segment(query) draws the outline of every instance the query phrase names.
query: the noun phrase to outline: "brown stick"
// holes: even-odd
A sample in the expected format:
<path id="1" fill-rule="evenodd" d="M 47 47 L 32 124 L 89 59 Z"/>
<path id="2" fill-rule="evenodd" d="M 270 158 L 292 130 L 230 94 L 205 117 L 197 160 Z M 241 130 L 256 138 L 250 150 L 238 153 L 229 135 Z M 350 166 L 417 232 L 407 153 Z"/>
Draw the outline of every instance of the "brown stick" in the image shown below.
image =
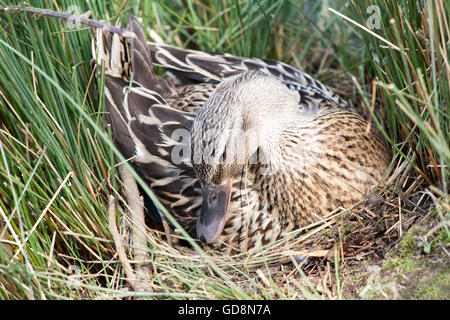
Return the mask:
<path id="1" fill-rule="evenodd" d="M 122 242 L 120 233 L 118 231 L 116 223 L 116 218 L 115 203 L 114 196 L 110 195 L 108 205 L 108 217 L 109 229 L 113 237 L 116 248 L 117 253 L 125 272 L 128 281 L 132 288 L 136 291 L 136 276 L 126 255 L 124 247 Z"/>
<path id="2" fill-rule="evenodd" d="M 6 12 L 21 13 L 25 12 L 34 15 L 57 18 L 58 19 L 68 21 L 74 23 L 79 23 L 87 26 L 92 28 L 101 29 L 108 32 L 116 33 L 126 38 L 132 38 L 136 36 L 134 33 L 128 30 L 117 27 L 101 21 L 85 17 L 84 14 L 80 15 L 74 15 L 68 12 L 58 12 L 50 10 L 30 7 L 19 6 L 15 5 L 10 5 L 12 6 L 0 7 L 0 12 Z"/>
<path id="3" fill-rule="evenodd" d="M 127 202 L 129 209 L 129 216 L 131 223 L 131 246 L 133 249 L 133 259 L 137 261 L 136 272 L 137 280 L 139 288 L 145 291 L 151 291 L 151 288 L 146 280 L 150 272 L 148 263 L 144 262 L 149 260 L 149 255 L 146 249 L 146 242 L 144 207 L 144 203 L 143 198 L 140 194 L 136 181 L 132 174 L 125 164 L 121 164 L 119 167 L 119 172 L 124 185 Z"/>

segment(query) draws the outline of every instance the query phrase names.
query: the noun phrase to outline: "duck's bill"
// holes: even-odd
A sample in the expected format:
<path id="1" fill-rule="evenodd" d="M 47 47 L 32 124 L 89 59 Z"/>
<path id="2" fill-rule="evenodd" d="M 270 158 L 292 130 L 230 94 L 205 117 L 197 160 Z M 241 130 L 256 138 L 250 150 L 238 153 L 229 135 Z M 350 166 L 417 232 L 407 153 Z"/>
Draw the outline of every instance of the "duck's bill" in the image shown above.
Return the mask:
<path id="1" fill-rule="evenodd" d="M 200 216 L 197 223 L 197 235 L 202 242 L 209 243 L 215 242 L 222 233 L 225 223 L 229 206 L 232 186 L 232 179 L 223 184 L 218 185 L 214 184 L 202 184 L 203 194 L 203 202 Z"/>

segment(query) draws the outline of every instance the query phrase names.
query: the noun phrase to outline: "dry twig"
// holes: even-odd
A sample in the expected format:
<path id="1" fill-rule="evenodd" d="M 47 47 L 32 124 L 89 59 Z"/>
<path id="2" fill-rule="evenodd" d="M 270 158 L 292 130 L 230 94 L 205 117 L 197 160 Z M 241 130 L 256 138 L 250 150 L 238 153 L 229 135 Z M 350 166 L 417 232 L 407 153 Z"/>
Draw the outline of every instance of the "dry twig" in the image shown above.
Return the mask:
<path id="1" fill-rule="evenodd" d="M 119 171 L 125 190 L 129 212 L 129 216 L 131 224 L 131 246 L 133 249 L 133 257 L 136 262 L 137 260 L 136 271 L 137 281 L 139 284 L 138 286 L 145 291 L 152 291 L 146 280 L 150 271 L 148 265 L 144 262 L 149 260 L 148 253 L 146 249 L 146 241 L 144 207 L 144 202 L 142 196 L 140 195 L 136 181 L 132 174 L 125 164 L 121 164 L 119 167 Z"/>
<path id="2" fill-rule="evenodd" d="M 122 265 L 124 268 L 127 279 L 130 284 L 132 288 L 136 290 L 136 276 L 127 257 L 121 238 L 121 236 L 117 229 L 116 220 L 115 201 L 114 196 L 110 195 L 108 205 L 108 217 L 109 229 L 112 235 L 118 255 Z"/>

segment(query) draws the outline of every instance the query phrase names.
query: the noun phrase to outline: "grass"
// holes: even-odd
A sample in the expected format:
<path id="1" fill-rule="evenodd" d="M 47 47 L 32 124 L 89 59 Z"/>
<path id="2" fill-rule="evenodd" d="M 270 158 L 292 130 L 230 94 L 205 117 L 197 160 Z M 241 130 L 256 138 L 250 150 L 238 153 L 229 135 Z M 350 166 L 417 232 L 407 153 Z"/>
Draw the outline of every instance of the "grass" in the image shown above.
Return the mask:
<path id="1" fill-rule="evenodd" d="M 396 46 L 398 50 L 387 48 L 376 38 L 365 32 L 361 33 L 365 46 L 370 49 L 365 53 L 372 56 L 370 68 L 377 78 L 377 85 L 381 87 L 379 91 L 381 104 L 386 108 L 382 111 L 386 114 L 389 133 L 395 143 L 403 143 L 397 147 L 399 152 L 407 145 L 416 157 L 412 167 L 430 184 L 438 184 L 442 189 L 443 193 L 447 193 L 450 157 L 450 150 L 448 137 L 450 120 L 448 114 L 448 99 L 450 92 L 448 84 L 450 80 L 450 66 L 448 60 L 449 49 L 448 42 L 450 37 L 449 26 L 449 4 L 445 2 L 424 1 L 423 3 L 407 1 L 392 2 L 382 1 L 377 2 L 380 13 L 380 28 L 376 31 L 380 36 Z M 373 1 L 355 2 L 350 6 L 353 16 L 357 17 L 359 23 L 364 23 L 365 10 Z"/>
<path id="2" fill-rule="evenodd" d="M 105 128 L 103 90 L 103 77 L 96 79 L 90 64 L 92 32 L 84 27 L 71 27 L 54 19 L 2 13 L 0 19 L 0 144 L 0 299 L 75 299 L 143 297 L 167 299 L 294 299 L 341 298 L 344 280 L 340 274 L 346 263 L 341 257 L 343 244 L 328 259 L 323 271 L 329 282 L 322 282 L 320 291 L 313 280 L 283 247 L 282 243 L 231 258 L 199 249 L 185 251 L 168 246 L 154 230 L 148 230 L 147 244 L 151 262 L 153 292 L 132 292 L 124 289 L 127 284 L 108 225 L 108 195 L 115 195 L 119 228 L 123 231 L 127 229 L 126 206 L 117 167 L 117 153 Z M 448 177 L 450 164 L 448 103 L 449 99 L 449 2 L 425 1 L 423 6 L 407 6 L 416 1 L 351 1 L 346 7 L 337 1 L 284 0 L 280 1 L 203 1 L 199 0 L 145 1 L 58 1 L 34 0 L 27 2 L 30 6 L 60 11 L 77 9 L 113 23 L 118 19 L 125 25 L 128 12 L 141 17 L 150 35 L 154 31 L 167 43 L 185 47 L 281 60 L 308 72 L 369 113 L 380 113 L 386 128 L 385 133 L 394 147 L 396 159 L 384 190 L 386 197 L 408 203 L 413 196 L 423 193 L 432 204 L 445 235 L 449 235 Z M 380 9 L 380 29 L 373 29 L 385 42 L 358 27 L 354 22 L 367 26 L 368 15 L 366 8 L 375 3 Z M 345 15 L 348 21 L 330 11 L 330 7 Z M 401 205 L 419 216 L 420 211 Z M 385 41 L 394 44 L 399 50 L 391 49 Z M 289 264 L 281 265 L 277 262 L 288 259 Z M 331 272 L 334 262 L 338 267 Z"/>

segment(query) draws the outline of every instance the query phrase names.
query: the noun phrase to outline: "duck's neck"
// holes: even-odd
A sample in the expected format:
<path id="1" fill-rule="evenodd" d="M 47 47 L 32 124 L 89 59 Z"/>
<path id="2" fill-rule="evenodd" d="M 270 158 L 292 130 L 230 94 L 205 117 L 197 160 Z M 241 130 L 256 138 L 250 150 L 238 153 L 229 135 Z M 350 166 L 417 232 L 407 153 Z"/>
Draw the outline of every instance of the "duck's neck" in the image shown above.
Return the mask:
<path id="1" fill-rule="evenodd" d="M 257 121 L 254 125 L 246 131 L 247 136 L 252 137 L 248 141 L 248 154 L 251 156 L 248 160 L 248 164 L 259 164 L 272 172 L 277 171 L 283 171 L 286 164 L 286 159 L 289 155 L 284 145 L 287 132 L 294 131 L 298 123 L 299 112 L 298 107 L 288 112 L 283 112 L 284 110 L 276 113 L 276 116 L 265 116 L 252 117 L 252 121 Z"/>
<path id="2" fill-rule="evenodd" d="M 258 160 L 274 166 L 283 158 L 283 149 L 281 145 L 281 141 L 286 129 L 296 125 L 298 121 L 300 111 L 298 105 L 298 97 L 297 93 L 288 89 L 283 84 L 278 90 L 283 91 L 276 94 L 270 92 L 257 96 L 250 94 L 251 90 L 247 91 L 247 95 L 242 98 L 244 101 L 238 105 L 241 109 L 237 113 L 242 115 L 242 127 L 246 136 L 246 140 L 248 147 L 248 155 L 253 156 L 258 152 Z M 251 157 L 248 164 L 252 164 Z"/>

